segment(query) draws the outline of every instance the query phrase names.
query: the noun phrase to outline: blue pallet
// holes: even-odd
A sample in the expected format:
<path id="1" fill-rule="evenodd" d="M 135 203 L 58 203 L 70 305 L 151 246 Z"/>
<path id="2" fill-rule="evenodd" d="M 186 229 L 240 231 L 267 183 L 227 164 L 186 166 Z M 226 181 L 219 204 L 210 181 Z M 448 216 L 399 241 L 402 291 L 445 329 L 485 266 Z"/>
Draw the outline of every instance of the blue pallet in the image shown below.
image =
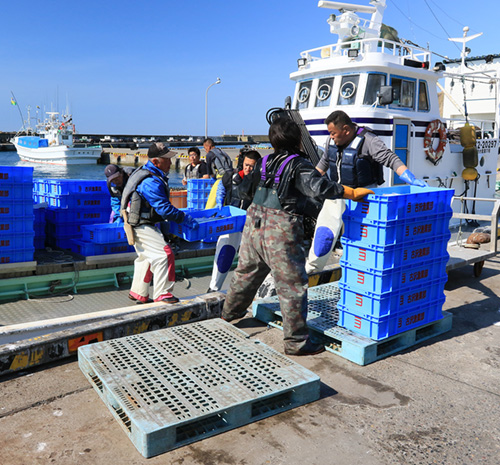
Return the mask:
<path id="1" fill-rule="evenodd" d="M 415 218 L 424 218 L 428 216 L 437 214 L 447 216 L 451 216 L 452 212 L 451 205 L 452 196 L 454 195 L 454 190 L 431 187 L 424 188 L 405 185 L 403 186 L 397 186 L 373 189 L 375 193 L 367 196 L 362 202 L 346 201 L 346 209 L 344 214 L 347 216 L 375 220 L 397 220 Z"/>
<path id="2" fill-rule="evenodd" d="M 339 303 L 351 313 L 358 316 L 369 318 L 381 318 L 389 315 L 393 316 L 401 314 L 411 310 L 416 307 L 427 305 L 428 303 L 444 297 L 444 286 L 448 279 L 446 273 L 444 275 L 429 282 L 425 282 L 402 290 L 397 290 L 381 293 L 376 293 L 369 291 L 361 291 L 344 282 L 339 282 L 339 287 L 341 291 L 341 297 Z"/>
<path id="3" fill-rule="evenodd" d="M 388 221 L 382 220 L 371 220 L 348 216 L 344 215 L 343 219 L 344 223 L 344 228 L 343 237 L 350 240 L 361 244 L 386 245 L 401 244 L 409 241 L 413 241 L 417 240 L 424 241 L 440 236 L 449 232 L 449 225 L 450 216 L 440 215 L 429 215 L 425 218 L 414 218 Z"/>
<path id="4" fill-rule="evenodd" d="M 21 183 L 32 182 L 33 178 L 33 167 L 21 166 L 0 166 L 0 184 L 4 182 L 19 182 Z"/>
<path id="5" fill-rule="evenodd" d="M 7 249 L 4 250 L 0 247 L 0 264 L 17 263 L 28 262 L 33 261 L 34 257 L 34 248 L 32 244 L 31 246 L 24 249 L 19 250 Z"/>
<path id="6" fill-rule="evenodd" d="M 29 182 L 2 182 L 0 185 L 0 204 L 2 204 L 5 199 L 22 200 L 28 200 L 32 203 L 33 195 L 33 185 Z"/>
<path id="7" fill-rule="evenodd" d="M 431 240 L 425 241 L 416 240 L 407 242 L 402 244 L 396 244 L 385 246 L 373 244 L 365 244 L 342 237 L 341 242 L 343 246 L 343 254 L 342 259 L 346 261 L 354 268 L 378 270 L 382 271 L 395 268 L 402 266 L 416 266 L 435 257 L 441 257 L 447 253 L 447 245 L 451 235 L 449 232 Z"/>
<path id="8" fill-rule="evenodd" d="M 58 224 L 72 222 L 83 224 L 108 222 L 111 214 L 111 207 L 106 208 L 92 209 L 68 209 L 48 208 L 46 214 L 46 219 Z"/>
<path id="9" fill-rule="evenodd" d="M 307 325 L 312 338 L 324 343 L 327 351 L 363 366 L 409 348 L 423 341 L 431 338 L 450 330 L 452 326 L 452 314 L 443 311 L 442 319 L 426 323 L 379 341 L 364 336 L 338 325 L 339 316 L 337 306 L 340 295 L 337 283 L 334 282 L 310 288 L 308 292 L 308 310 Z M 282 330 L 282 317 L 278 297 L 276 296 L 253 302 L 253 314 L 255 318 L 271 326 Z"/>
<path id="10" fill-rule="evenodd" d="M 150 457 L 259 420 L 319 399 L 320 391 L 320 378 L 315 374 L 259 341 L 249 340 L 247 334 L 220 319 L 212 319 L 194 323 L 82 346 L 78 350 L 78 361 L 80 369 L 139 452 L 145 457 Z"/>
<path id="11" fill-rule="evenodd" d="M 106 223 L 108 224 L 102 224 L 86 225 L 82 226 L 82 237 L 83 241 L 93 242 L 99 244 L 106 244 L 126 241 L 127 240 L 124 229 L 122 224 Z"/>
<path id="12" fill-rule="evenodd" d="M 34 226 L 33 217 L 19 218 L 10 218 L 4 217 L 0 215 L 0 238 L 4 237 L 5 235 L 21 233 L 29 233 L 34 232 Z"/>
<path id="13" fill-rule="evenodd" d="M 55 208 L 60 208 L 64 209 L 68 208 L 75 209 L 100 209 L 108 207 L 110 208 L 110 194 L 84 194 L 78 195 L 74 194 L 66 195 L 54 195 L 52 194 L 47 197 L 47 201 L 50 207 Z"/>
<path id="14" fill-rule="evenodd" d="M 94 194 L 109 195 L 109 191 L 105 180 L 88 180 L 66 179 L 47 179 L 43 181 L 45 185 L 44 192 L 51 195 L 83 194 Z"/>
<path id="15" fill-rule="evenodd" d="M 374 340 L 381 340 L 386 338 L 443 318 L 442 309 L 446 297 L 443 297 L 399 314 L 386 316 L 379 318 L 364 316 L 364 317 L 352 312 L 350 307 L 346 307 L 338 303 L 337 307 L 339 315 L 338 325 L 359 334 Z"/>
<path id="16" fill-rule="evenodd" d="M 194 230 L 182 224 L 178 224 L 171 222 L 169 223 L 170 233 L 178 236 L 188 241 L 197 241 L 207 239 L 213 240 L 221 235 L 236 232 L 242 231 L 246 220 L 246 211 L 232 206 L 228 206 L 221 209 L 212 209 L 193 211 L 189 210 L 189 214 L 199 222 L 199 229 Z"/>
<path id="17" fill-rule="evenodd" d="M 446 266 L 449 259 L 448 252 L 447 254 L 417 264 L 386 269 L 382 271 L 375 269 L 364 269 L 360 267 L 353 267 L 350 263 L 343 259 L 340 260 L 342 271 L 341 283 L 348 283 L 354 290 L 367 291 L 378 293 L 403 290 L 413 286 L 423 284 L 440 277 L 444 277 L 446 272 Z"/>
<path id="18" fill-rule="evenodd" d="M 13 200 L 15 199 L 3 199 L 0 203 L 0 221 L 5 218 L 20 218 L 33 217 L 34 204 L 32 199 L 26 200 Z"/>

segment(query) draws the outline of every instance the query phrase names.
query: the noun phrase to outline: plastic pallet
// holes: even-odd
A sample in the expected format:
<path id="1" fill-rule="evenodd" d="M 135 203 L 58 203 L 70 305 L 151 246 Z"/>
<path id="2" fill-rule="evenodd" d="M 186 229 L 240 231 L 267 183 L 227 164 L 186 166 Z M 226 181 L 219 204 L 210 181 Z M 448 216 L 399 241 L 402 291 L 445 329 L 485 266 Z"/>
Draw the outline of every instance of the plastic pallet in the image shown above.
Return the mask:
<path id="1" fill-rule="evenodd" d="M 140 453 L 145 457 L 150 457 L 222 432 L 230 430 L 319 399 L 320 381 L 318 376 L 262 343 L 248 338 L 247 334 L 220 319 L 213 319 L 195 323 L 83 346 L 78 349 L 79 367 L 87 378 Z"/>
<path id="2" fill-rule="evenodd" d="M 399 352 L 412 346 L 450 330 L 452 326 L 452 314 L 442 311 L 442 318 L 387 338 L 381 341 L 377 341 L 361 335 L 337 325 L 339 315 L 337 309 L 337 303 L 340 298 L 340 291 L 336 283 L 330 283 L 317 286 L 308 290 L 308 316 L 307 321 L 310 333 L 314 339 L 325 343 L 326 350 L 359 365 L 363 366 Z M 253 302 L 253 317 L 271 326 L 282 330 L 282 320 L 278 298 L 276 296 Z"/>

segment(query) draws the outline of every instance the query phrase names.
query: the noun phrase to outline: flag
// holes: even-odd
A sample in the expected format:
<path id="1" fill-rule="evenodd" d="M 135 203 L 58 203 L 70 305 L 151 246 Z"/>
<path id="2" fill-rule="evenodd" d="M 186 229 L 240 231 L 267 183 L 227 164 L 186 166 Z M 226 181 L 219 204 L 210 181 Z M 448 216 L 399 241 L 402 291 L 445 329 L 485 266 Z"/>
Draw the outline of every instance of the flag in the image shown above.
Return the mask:
<path id="1" fill-rule="evenodd" d="M 13 99 L 15 98 L 11 98 L 11 104 L 13 105 L 17 105 L 17 102 Z"/>

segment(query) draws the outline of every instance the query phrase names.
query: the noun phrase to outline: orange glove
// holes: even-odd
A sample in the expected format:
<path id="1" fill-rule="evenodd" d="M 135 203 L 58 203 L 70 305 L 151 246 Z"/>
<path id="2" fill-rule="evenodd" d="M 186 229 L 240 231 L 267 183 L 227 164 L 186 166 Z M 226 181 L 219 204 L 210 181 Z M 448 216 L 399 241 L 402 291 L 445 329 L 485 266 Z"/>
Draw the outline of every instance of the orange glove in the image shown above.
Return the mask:
<path id="1" fill-rule="evenodd" d="M 343 198 L 355 201 L 359 201 L 363 200 L 366 195 L 370 194 L 374 194 L 374 191 L 371 190 L 366 188 L 357 188 L 353 189 L 353 188 L 347 186 L 343 186 L 344 190 L 344 193 Z"/>

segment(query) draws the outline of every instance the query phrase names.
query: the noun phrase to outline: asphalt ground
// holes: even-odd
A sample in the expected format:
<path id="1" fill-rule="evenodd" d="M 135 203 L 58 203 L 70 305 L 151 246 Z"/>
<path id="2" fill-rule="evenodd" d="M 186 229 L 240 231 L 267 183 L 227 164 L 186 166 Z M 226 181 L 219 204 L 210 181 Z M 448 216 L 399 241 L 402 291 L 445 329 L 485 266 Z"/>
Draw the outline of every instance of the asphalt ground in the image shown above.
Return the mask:
<path id="1" fill-rule="evenodd" d="M 360 366 L 328 352 L 310 357 L 290 357 L 321 377 L 321 398 L 315 402 L 148 459 L 141 456 L 81 372 L 75 358 L 40 368 L 5 376 L 0 379 L 0 430 L 1 464 L 6 465 L 33 464 L 201 464 L 205 465 L 228 464 L 310 464 L 317 465 L 444 464 L 448 465 L 477 464 L 498 465 L 500 455 L 500 274 L 500 259 L 496 258 L 486 261 L 480 278 L 473 278 L 471 265 L 451 271 L 445 291 L 446 297 L 444 309 L 453 315 L 453 325 L 450 331 L 366 366 Z M 282 333 L 248 316 L 235 324 L 251 336 L 282 352 Z"/>

